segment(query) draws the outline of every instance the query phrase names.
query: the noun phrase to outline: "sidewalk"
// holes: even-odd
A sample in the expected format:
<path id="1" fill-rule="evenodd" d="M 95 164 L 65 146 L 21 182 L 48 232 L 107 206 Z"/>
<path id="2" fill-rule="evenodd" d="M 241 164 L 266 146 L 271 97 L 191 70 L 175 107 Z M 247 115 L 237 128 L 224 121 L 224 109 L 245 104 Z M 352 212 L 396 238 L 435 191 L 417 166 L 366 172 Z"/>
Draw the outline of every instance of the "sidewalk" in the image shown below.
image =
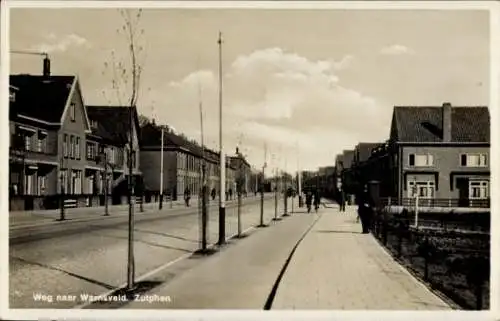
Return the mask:
<path id="1" fill-rule="evenodd" d="M 196 258 L 187 260 L 185 264 L 191 266 L 181 268 L 186 271 L 172 279 L 171 271 L 166 271 L 164 276 L 154 276 L 154 280 L 162 279 L 164 284 L 148 292 L 143 296 L 161 298 L 169 297 L 172 302 L 145 302 L 133 301 L 122 307 L 128 309 L 262 309 L 281 269 L 290 252 L 298 240 L 317 218 L 316 214 L 293 214 L 278 221 L 271 221 L 269 226 L 265 228 L 256 228 L 245 238 L 230 241 L 228 246 L 221 249 L 217 254 L 204 258 Z M 274 211 L 274 204 L 269 203 L 266 209 L 267 217 L 272 218 Z"/>
<path id="2" fill-rule="evenodd" d="M 9 212 L 9 227 L 31 226 L 33 224 L 41 224 L 49 222 L 53 222 L 60 217 L 60 209 L 54 210 L 24 211 L 17 211 Z M 105 206 L 99 206 L 97 207 L 87 207 L 71 208 L 65 209 L 65 217 L 69 219 L 76 220 L 102 219 L 105 212 Z M 108 207 L 110 215 L 115 216 L 128 215 L 128 204 L 122 204 L 120 205 L 112 205 Z M 171 203 L 168 201 L 163 203 L 163 211 L 168 211 L 172 207 L 173 209 L 186 208 L 183 200 L 178 200 Z M 152 203 L 144 203 L 143 206 L 144 212 L 159 211 L 159 202 L 154 202 Z M 198 205 L 198 197 L 194 196 L 190 201 L 191 207 L 196 208 Z M 218 199 L 209 201 L 209 207 L 218 204 Z M 137 212 L 140 208 L 140 204 L 134 204 L 134 210 Z M 237 201 L 234 199 L 226 201 L 227 204 L 231 204 Z M 254 195 L 243 199 L 243 203 L 247 199 L 255 199 Z"/>
<path id="3" fill-rule="evenodd" d="M 123 307 L 129 309 L 262 309 L 270 296 L 274 285 L 292 250 L 302 236 L 307 233 L 292 257 L 279 284 L 271 309 L 386 310 L 447 310 L 451 308 L 421 284 L 391 258 L 370 234 L 360 234 L 361 226 L 355 222 L 356 215 L 355 207 L 351 207 L 344 213 L 338 213 L 338 207 L 328 202 L 316 213 L 307 214 L 301 211 L 272 224 L 270 228 L 258 229 L 247 238 L 240 240 L 170 281 L 144 294 L 147 298 L 153 298 L 152 302 L 131 302 Z M 169 302 L 155 302 L 154 298 L 169 297 Z"/>
<path id="4" fill-rule="evenodd" d="M 452 309 L 406 271 L 380 246 L 371 234 L 361 234 L 361 225 L 355 222 L 357 214 L 354 207 L 348 207 L 344 213 L 338 212 L 338 207 L 328 203 L 328 208 L 314 227 L 303 240 L 294 255 L 289 266 L 280 283 L 272 308 L 277 309 L 320 309 L 371 310 L 447 310 Z"/>

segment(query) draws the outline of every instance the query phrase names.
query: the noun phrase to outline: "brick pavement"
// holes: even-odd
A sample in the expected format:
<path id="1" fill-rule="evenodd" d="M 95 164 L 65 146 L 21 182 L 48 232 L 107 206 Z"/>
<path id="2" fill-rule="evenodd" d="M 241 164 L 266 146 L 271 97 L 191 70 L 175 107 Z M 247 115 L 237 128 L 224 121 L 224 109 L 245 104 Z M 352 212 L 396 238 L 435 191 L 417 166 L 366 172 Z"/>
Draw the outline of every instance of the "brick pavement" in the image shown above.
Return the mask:
<path id="1" fill-rule="evenodd" d="M 355 222 L 357 214 L 354 206 L 346 207 L 346 213 L 340 213 L 337 206 L 327 205 L 329 207 L 322 210 L 323 215 L 303 240 L 294 255 L 278 289 L 272 309 L 296 309 L 377 310 L 447 310 L 452 309 L 406 271 L 381 247 L 371 234 L 361 234 L 361 225 Z"/>

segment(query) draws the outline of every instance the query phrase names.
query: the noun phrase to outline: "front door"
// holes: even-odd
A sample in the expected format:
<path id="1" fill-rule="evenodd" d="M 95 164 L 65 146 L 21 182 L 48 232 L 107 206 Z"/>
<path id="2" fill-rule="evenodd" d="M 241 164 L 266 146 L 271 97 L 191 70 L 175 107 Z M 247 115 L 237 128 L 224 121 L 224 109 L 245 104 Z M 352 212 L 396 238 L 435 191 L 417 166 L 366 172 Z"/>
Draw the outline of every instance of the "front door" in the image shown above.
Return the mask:
<path id="1" fill-rule="evenodd" d="M 467 178 L 457 178 L 457 184 L 456 184 L 459 191 L 459 195 L 458 206 L 461 207 L 468 207 L 469 205 L 469 182 Z"/>

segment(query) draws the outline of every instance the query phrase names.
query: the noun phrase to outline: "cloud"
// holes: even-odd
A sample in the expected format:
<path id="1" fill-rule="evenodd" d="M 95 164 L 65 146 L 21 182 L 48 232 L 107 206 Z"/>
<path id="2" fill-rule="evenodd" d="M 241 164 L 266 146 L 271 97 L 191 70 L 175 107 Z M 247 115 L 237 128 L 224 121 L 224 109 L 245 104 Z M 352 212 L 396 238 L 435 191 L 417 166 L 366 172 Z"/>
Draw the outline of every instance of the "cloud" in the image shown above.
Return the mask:
<path id="1" fill-rule="evenodd" d="M 296 163 L 297 145 L 303 153 L 303 166 L 310 168 L 324 164 L 333 164 L 335 154 L 352 147 L 360 141 L 385 140 L 389 131 L 388 124 L 392 110 L 389 106 L 382 106 L 372 97 L 366 96 L 354 89 L 342 86 L 336 71 L 347 68 L 353 57 L 347 56 L 339 60 L 312 60 L 294 53 L 286 52 L 279 48 L 268 48 L 237 57 L 232 63 L 226 62 L 223 83 L 223 105 L 224 145 L 227 152 L 232 153 L 242 133 L 242 144 L 252 150 L 251 161 L 256 165 L 262 163 L 264 142 L 268 145 L 269 155 L 281 148 L 280 154 L 289 156 L 290 164 Z M 219 103 L 218 98 L 218 73 L 210 70 L 195 71 L 176 81 L 165 83 L 163 87 L 150 95 L 150 99 L 161 102 L 155 109 L 156 117 L 195 138 L 200 137 L 199 103 L 203 101 L 205 140 L 209 146 L 218 148 Z"/>
<path id="2" fill-rule="evenodd" d="M 65 52 L 71 47 L 84 47 L 88 48 L 91 46 L 88 40 L 76 34 L 72 34 L 66 35 L 62 37 L 58 37 L 53 33 L 49 33 L 51 34 L 45 36 L 47 42 L 34 46 L 33 49 L 40 51 L 49 53 L 60 52 Z"/>
<path id="3" fill-rule="evenodd" d="M 414 52 L 412 49 L 402 45 L 395 44 L 390 46 L 385 47 L 380 50 L 380 53 L 386 55 L 398 55 L 409 54 L 413 54 Z"/>

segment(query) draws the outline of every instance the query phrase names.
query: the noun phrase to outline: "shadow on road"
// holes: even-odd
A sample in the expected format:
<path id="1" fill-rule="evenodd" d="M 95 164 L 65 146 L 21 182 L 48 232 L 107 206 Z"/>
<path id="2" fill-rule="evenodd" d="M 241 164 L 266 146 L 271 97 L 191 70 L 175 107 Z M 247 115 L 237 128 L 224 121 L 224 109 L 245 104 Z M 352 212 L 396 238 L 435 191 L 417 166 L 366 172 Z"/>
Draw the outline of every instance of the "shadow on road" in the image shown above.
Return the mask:
<path id="1" fill-rule="evenodd" d="M 142 243 L 148 245 L 156 247 L 160 247 L 162 248 L 176 250 L 188 253 L 192 253 L 192 250 L 175 247 L 170 246 L 152 242 L 138 239 L 134 237 L 134 242 Z M 104 237 L 120 239 L 128 239 L 128 236 L 121 236 L 104 234 L 104 233 L 91 232 L 90 234 L 98 235 Z"/>

